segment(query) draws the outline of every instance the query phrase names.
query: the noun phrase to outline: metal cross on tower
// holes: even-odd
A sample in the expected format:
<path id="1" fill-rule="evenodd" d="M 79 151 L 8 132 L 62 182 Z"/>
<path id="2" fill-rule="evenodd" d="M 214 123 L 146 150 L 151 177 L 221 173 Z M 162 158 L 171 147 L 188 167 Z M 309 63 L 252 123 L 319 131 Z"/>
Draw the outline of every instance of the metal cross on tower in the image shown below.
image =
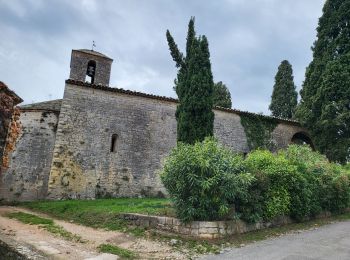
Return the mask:
<path id="1" fill-rule="evenodd" d="M 95 47 L 96 47 L 95 41 L 93 41 L 92 45 L 92 49 L 91 49 L 93 52 L 94 48 Z"/>

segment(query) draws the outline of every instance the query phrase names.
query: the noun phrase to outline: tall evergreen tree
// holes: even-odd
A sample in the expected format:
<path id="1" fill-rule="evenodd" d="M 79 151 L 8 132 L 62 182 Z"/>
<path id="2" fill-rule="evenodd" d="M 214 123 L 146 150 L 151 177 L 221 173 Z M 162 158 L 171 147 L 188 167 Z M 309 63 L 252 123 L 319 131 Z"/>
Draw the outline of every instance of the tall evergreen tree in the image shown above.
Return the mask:
<path id="1" fill-rule="evenodd" d="M 204 36 L 196 37 L 194 26 L 194 18 L 192 17 L 189 22 L 186 46 L 186 57 L 181 53 L 169 31 L 166 34 L 171 55 L 176 64 L 179 69 L 177 77 L 175 81 L 175 89 L 179 100 L 179 104 L 176 111 L 177 127 L 177 140 L 187 143 L 192 144 L 198 141 L 202 141 L 205 137 L 213 135 L 213 131 L 214 113 L 212 112 L 213 104 L 213 78 L 211 70 L 210 56 L 207 38 Z"/>
<path id="2" fill-rule="evenodd" d="M 226 108 L 231 108 L 232 106 L 231 95 L 228 89 L 225 84 L 222 83 L 222 81 L 220 81 L 214 84 L 213 95 L 213 102 L 214 106 L 218 106 Z"/>
<path id="3" fill-rule="evenodd" d="M 291 119 L 294 115 L 295 110 L 297 105 L 297 94 L 295 85 L 293 79 L 293 72 L 291 64 L 287 60 L 283 60 L 279 66 L 278 71 L 275 77 L 275 84 L 273 88 L 273 91 L 269 108 L 271 111 L 273 116 L 289 119 Z"/>
<path id="4" fill-rule="evenodd" d="M 310 131 L 317 149 L 326 154 L 328 158 L 334 161 L 343 162 L 349 159 L 349 133 L 350 129 L 349 122 L 350 99 L 349 92 L 349 72 L 350 68 L 349 63 L 348 56 L 350 52 L 350 0 L 327 0 L 323 8 L 323 15 L 319 20 L 319 24 L 317 30 L 317 38 L 312 49 L 313 51 L 313 59 L 306 71 L 306 76 L 301 93 L 302 100 L 297 110 L 297 116 L 302 124 L 306 126 Z"/>

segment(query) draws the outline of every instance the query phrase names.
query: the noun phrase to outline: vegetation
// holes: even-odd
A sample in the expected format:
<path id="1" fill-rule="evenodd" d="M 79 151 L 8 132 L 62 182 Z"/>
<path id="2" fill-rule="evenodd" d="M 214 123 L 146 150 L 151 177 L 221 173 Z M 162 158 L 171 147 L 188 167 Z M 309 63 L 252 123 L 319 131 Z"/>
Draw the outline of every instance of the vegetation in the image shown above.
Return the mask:
<path id="1" fill-rule="evenodd" d="M 350 108 L 349 104 L 350 96 L 350 36 L 349 31 L 350 11 L 350 0 L 327 0 L 323 8 L 323 15 L 319 20 L 319 24 L 317 30 L 317 38 L 312 49 L 313 51 L 313 59 L 307 69 L 305 79 L 301 93 L 301 102 L 297 110 L 297 116 L 301 123 L 309 129 L 318 150 L 326 155 L 330 160 L 344 163 L 350 159 Z"/>
<path id="2" fill-rule="evenodd" d="M 135 235 L 141 235 L 144 230 L 139 228 L 129 227 L 127 223 L 119 218 L 119 214 L 124 212 L 157 215 L 173 215 L 173 209 L 168 199 L 147 199 L 125 198 L 118 198 L 116 199 L 81 200 L 51 201 L 23 202 L 20 205 L 36 211 L 43 212 L 49 215 L 62 219 L 82 224 L 88 226 L 99 228 L 105 228 L 111 230 L 127 231 L 132 233 Z"/>
<path id="3" fill-rule="evenodd" d="M 60 236 L 66 239 L 67 240 L 80 242 L 84 242 L 81 237 L 65 230 L 64 228 L 60 226 L 55 224 L 52 219 L 43 218 L 35 215 L 21 212 L 13 212 L 15 213 L 10 213 L 6 215 L 7 217 L 16 219 L 26 224 L 34 225 L 38 225 L 42 228 L 53 234 Z"/>
<path id="4" fill-rule="evenodd" d="M 177 216 L 185 222 L 193 220 L 216 220 L 221 219 L 231 212 L 231 203 L 236 197 L 246 193 L 248 185 L 252 179 L 249 174 L 240 174 L 242 167 L 242 158 L 238 155 L 234 155 L 227 149 L 221 146 L 212 138 L 206 138 L 204 142 L 198 142 L 194 145 L 179 143 L 167 159 L 161 177 L 164 184 L 173 200 Z"/>
<path id="5" fill-rule="evenodd" d="M 283 60 L 279 66 L 278 71 L 275 77 L 275 84 L 273 88 L 273 91 L 269 108 L 274 116 L 282 118 L 291 119 L 294 115 L 295 110 L 297 105 L 297 96 L 296 87 L 293 80 L 293 72 L 291 64 L 287 60 Z"/>
<path id="6" fill-rule="evenodd" d="M 222 83 L 222 81 L 220 81 L 214 84 L 213 93 L 213 102 L 214 106 L 217 106 L 227 108 L 231 108 L 232 106 L 231 95 L 228 89 L 225 84 Z"/>
<path id="7" fill-rule="evenodd" d="M 292 145 L 286 150 L 274 154 L 266 150 L 257 150 L 250 153 L 246 159 L 224 148 L 211 138 L 207 138 L 204 142 L 199 142 L 194 145 L 180 144 L 175 148 L 167 159 L 161 177 L 173 201 L 177 216 L 184 221 L 201 220 L 216 220 L 235 219 L 239 218 L 249 222 L 268 221 L 281 216 L 290 216 L 298 221 L 306 220 L 324 211 L 340 213 L 350 206 L 350 172 L 340 165 L 329 163 L 327 159 L 307 146 Z"/>
<path id="8" fill-rule="evenodd" d="M 98 248 L 99 252 L 106 253 L 114 254 L 119 256 L 122 259 L 134 259 L 138 256 L 133 252 L 131 251 L 114 245 L 108 244 L 101 244 Z"/>
<path id="9" fill-rule="evenodd" d="M 262 149 L 275 150 L 275 144 L 271 140 L 271 135 L 273 131 L 276 127 L 278 123 L 276 119 L 270 118 L 265 118 L 259 115 L 253 114 L 240 114 L 241 123 L 244 128 L 245 133 L 247 138 L 248 146 L 250 150 L 254 150 L 259 148 Z"/>
<path id="10" fill-rule="evenodd" d="M 177 140 L 186 143 L 192 144 L 198 141 L 202 141 L 205 137 L 213 135 L 213 130 L 214 114 L 212 110 L 213 106 L 213 90 L 214 84 L 211 70 L 210 57 L 207 38 L 204 36 L 197 37 L 194 29 L 194 18 L 191 18 L 188 27 L 188 31 L 186 47 L 186 57 L 180 52 L 174 40 L 169 31 L 166 34 L 171 55 L 176 64 L 179 69 L 175 83 L 175 88 L 179 101 L 176 112 L 177 126 Z"/>

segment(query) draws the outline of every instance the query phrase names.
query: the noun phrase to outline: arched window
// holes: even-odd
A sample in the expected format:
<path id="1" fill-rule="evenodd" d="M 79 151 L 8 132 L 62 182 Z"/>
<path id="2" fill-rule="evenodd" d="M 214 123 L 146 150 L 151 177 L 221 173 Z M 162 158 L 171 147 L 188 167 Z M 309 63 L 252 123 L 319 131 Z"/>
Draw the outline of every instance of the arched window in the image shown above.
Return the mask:
<path id="1" fill-rule="evenodd" d="M 93 60 L 91 60 L 88 62 L 86 74 L 85 81 L 89 83 L 94 84 L 95 75 L 96 69 L 96 62 Z"/>
<path id="2" fill-rule="evenodd" d="M 305 144 L 311 145 L 310 146 L 314 151 L 314 146 L 312 141 L 310 137 L 306 133 L 302 132 L 297 132 L 299 133 L 294 134 L 291 140 L 291 143 L 296 144 L 302 145 Z"/>
<path id="3" fill-rule="evenodd" d="M 110 152 L 115 153 L 117 150 L 117 144 L 118 136 L 117 134 L 113 134 L 112 137 L 111 141 L 111 145 Z"/>

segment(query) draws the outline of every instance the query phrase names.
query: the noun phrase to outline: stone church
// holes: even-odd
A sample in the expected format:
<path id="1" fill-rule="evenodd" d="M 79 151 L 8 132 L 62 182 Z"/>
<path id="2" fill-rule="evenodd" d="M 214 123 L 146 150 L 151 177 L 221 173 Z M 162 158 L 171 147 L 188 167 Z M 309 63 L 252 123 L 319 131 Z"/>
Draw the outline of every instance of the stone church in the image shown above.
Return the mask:
<path id="1" fill-rule="evenodd" d="M 176 144 L 176 125 L 175 112 L 178 100 L 172 98 L 109 87 L 110 73 L 113 60 L 105 55 L 96 51 L 81 49 L 83 50 L 72 50 L 69 79 L 65 81 L 64 95 L 62 99 L 19 106 L 22 100 L 1 81 L 0 86 L 0 124 L 0 157 L 1 161 L 0 186 L 0 200 L 29 200 L 79 198 L 90 199 L 104 197 L 164 196 L 166 192 L 160 180 L 159 174 L 164 159 Z M 236 152 L 247 153 L 249 149 L 245 132 L 240 120 L 242 115 L 253 114 L 233 109 L 226 109 L 217 107 L 213 110 L 215 114 L 214 129 L 215 135 L 222 144 Z M 279 149 L 297 140 L 312 143 L 306 132 L 297 121 L 276 118 L 278 123 L 272 134 L 272 140 Z M 270 118 L 260 114 L 261 118 Z"/>

